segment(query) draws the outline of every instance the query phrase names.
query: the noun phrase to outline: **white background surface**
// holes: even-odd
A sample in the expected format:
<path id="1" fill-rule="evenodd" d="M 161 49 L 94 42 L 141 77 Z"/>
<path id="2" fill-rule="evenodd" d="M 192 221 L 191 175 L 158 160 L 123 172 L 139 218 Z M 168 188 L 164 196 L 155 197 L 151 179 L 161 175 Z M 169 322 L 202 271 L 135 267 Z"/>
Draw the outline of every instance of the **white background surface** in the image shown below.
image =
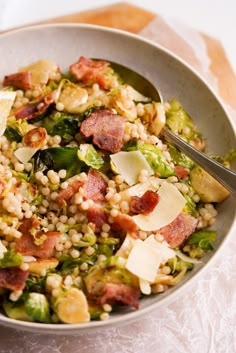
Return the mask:
<path id="1" fill-rule="evenodd" d="M 230 61 L 236 73 L 236 0 L 130 0 L 129 2 L 162 15 L 166 18 L 179 20 L 193 27 L 211 35 L 219 39 L 225 48 Z M 38 1 L 26 0 L 0 0 L 0 30 L 6 29 L 32 22 L 51 18 L 85 10 L 92 8 L 111 4 L 120 1 L 108 0 L 42 0 Z"/>

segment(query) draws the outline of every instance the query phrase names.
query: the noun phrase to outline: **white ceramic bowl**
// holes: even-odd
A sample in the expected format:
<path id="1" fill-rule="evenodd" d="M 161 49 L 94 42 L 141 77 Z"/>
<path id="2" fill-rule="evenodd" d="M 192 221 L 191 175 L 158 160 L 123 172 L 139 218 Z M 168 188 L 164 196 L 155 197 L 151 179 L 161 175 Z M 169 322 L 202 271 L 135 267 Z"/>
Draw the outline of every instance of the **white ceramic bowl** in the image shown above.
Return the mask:
<path id="1" fill-rule="evenodd" d="M 88 25 L 70 24 L 49 25 L 37 26 L 9 32 L 0 36 L 0 51 L 1 55 L 0 72 L 0 78 L 7 74 L 14 72 L 20 67 L 43 58 L 54 60 L 58 63 L 62 71 L 67 69 L 70 64 L 76 62 L 80 55 L 93 58 L 101 58 L 120 63 L 137 71 L 148 79 L 161 90 L 162 95 L 165 100 L 175 97 L 179 100 L 196 123 L 201 132 L 207 137 L 208 145 L 208 151 L 222 155 L 236 145 L 234 128 L 220 101 L 202 79 L 189 66 L 165 49 L 149 41 L 123 31 Z M 150 311 L 162 306 L 175 298 L 181 292 L 206 269 L 215 253 L 220 251 L 222 245 L 226 238 L 235 228 L 235 217 L 236 203 L 232 196 L 219 206 L 219 215 L 213 228 L 218 230 L 218 236 L 215 246 L 215 250 L 205 257 L 202 265 L 198 265 L 189 273 L 181 284 L 164 293 L 141 300 L 140 310 L 134 312 L 126 311 L 112 315 L 109 321 L 95 321 L 85 324 L 48 324 L 32 323 L 13 320 L 0 313 L 0 323 L 15 328 L 39 332 L 63 334 L 68 333 L 79 333 L 127 323 L 140 317 Z"/>

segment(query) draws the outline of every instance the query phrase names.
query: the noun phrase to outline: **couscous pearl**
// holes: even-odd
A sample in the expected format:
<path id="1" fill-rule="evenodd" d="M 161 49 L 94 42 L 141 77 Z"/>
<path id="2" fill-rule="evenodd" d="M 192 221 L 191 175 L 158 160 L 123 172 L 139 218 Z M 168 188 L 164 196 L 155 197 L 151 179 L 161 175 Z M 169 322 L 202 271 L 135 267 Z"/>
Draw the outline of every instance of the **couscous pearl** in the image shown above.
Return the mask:
<path id="1" fill-rule="evenodd" d="M 22 294 L 24 292 L 21 290 L 17 290 L 12 292 L 11 293 L 9 297 L 9 298 L 11 301 L 16 302 Z"/>
<path id="2" fill-rule="evenodd" d="M 65 169 L 61 169 L 58 173 L 59 177 L 62 178 L 62 179 L 66 177 L 67 171 Z"/>
<path id="3" fill-rule="evenodd" d="M 64 285 L 67 286 L 71 286 L 73 284 L 73 280 L 71 276 L 69 275 L 67 275 L 64 280 Z"/>
<path id="4" fill-rule="evenodd" d="M 103 305 L 103 310 L 106 312 L 111 312 L 112 310 L 112 306 L 111 305 L 106 303 L 106 304 Z"/>
<path id="5" fill-rule="evenodd" d="M 63 251 L 64 247 L 63 244 L 59 243 L 57 243 L 55 247 L 57 251 Z"/>
<path id="6" fill-rule="evenodd" d="M 48 179 L 47 176 L 43 175 L 40 180 L 40 182 L 44 185 L 46 185 L 48 183 Z"/>
<path id="7" fill-rule="evenodd" d="M 64 245 L 65 250 L 66 249 L 70 249 L 72 246 L 72 242 L 68 240 L 67 240 Z"/>
<path id="8" fill-rule="evenodd" d="M 16 163 L 15 163 L 14 167 L 16 171 L 21 172 L 24 170 L 24 164 L 18 162 Z"/>
<path id="9" fill-rule="evenodd" d="M 113 217 L 117 217 L 119 213 L 119 211 L 118 210 L 113 208 L 110 212 L 110 215 Z"/>
<path id="10" fill-rule="evenodd" d="M 31 218 L 33 214 L 31 210 L 27 210 L 24 215 L 26 219 L 27 217 L 27 219 Z"/>
<path id="11" fill-rule="evenodd" d="M 60 189 L 67 189 L 69 185 L 67 181 L 66 181 L 62 183 L 61 183 L 60 187 L 62 188 Z"/>
<path id="12" fill-rule="evenodd" d="M 71 225 L 77 224 L 76 223 L 76 222 L 75 218 L 71 217 L 68 219 L 68 224 Z"/>
<path id="13" fill-rule="evenodd" d="M 104 223 L 102 226 L 102 230 L 105 232 L 109 232 L 111 227 L 110 226 L 109 224 Z"/>
<path id="14" fill-rule="evenodd" d="M 59 218 L 60 222 L 65 223 L 68 221 L 68 217 L 65 215 L 61 215 Z"/>
<path id="15" fill-rule="evenodd" d="M 80 270 L 83 271 L 87 271 L 88 268 L 88 264 L 86 263 L 84 263 L 80 265 Z"/>
<path id="16" fill-rule="evenodd" d="M 59 111 L 63 111 L 64 109 L 64 104 L 60 102 L 59 101 L 56 105 L 56 109 Z"/>
<path id="17" fill-rule="evenodd" d="M 25 263 L 22 264 L 18 267 L 23 271 L 27 271 L 29 268 L 29 264 Z"/>
<path id="18" fill-rule="evenodd" d="M 74 250 L 71 250 L 70 254 L 72 258 L 78 258 L 80 256 L 80 252 L 76 249 L 72 249 Z"/>
<path id="19" fill-rule="evenodd" d="M 88 256 L 90 256 L 94 254 L 95 250 L 93 247 L 89 246 L 88 249 L 87 247 L 85 251 Z"/>
<path id="20" fill-rule="evenodd" d="M 72 243 L 75 244 L 79 242 L 82 236 L 82 233 L 76 233 L 72 235 L 71 238 Z"/>
<path id="21" fill-rule="evenodd" d="M 58 194 L 55 190 L 54 192 L 52 192 L 50 196 L 51 200 L 56 200 L 58 196 Z"/>
<path id="22" fill-rule="evenodd" d="M 110 317 L 109 313 L 105 312 L 100 315 L 100 319 L 103 321 L 108 320 Z"/>

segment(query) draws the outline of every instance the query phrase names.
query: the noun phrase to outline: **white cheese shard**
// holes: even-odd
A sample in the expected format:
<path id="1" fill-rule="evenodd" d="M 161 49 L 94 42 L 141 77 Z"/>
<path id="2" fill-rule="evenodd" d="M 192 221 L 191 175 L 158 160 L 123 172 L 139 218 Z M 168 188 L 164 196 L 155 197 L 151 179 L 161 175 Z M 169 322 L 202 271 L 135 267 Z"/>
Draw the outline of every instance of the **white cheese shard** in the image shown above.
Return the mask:
<path id="1" fill-rule="evenodd" d="M 144 169 L 147 170 L 149 176 L 154 174 L 154 172 L 145 158 L 143 154 L 139 151 L 132 151 L 128 152 L 122 151 L 117 153 L 110 156 L 111 158 L 112 163 L 114 164 L 117 171 L 124 179 L 127 184 L 131 186 L 137 183 L 140 172 Z"/>
<path id="2" fill-rule="evenodd" d="M 148 244 L 158 255 L 159 256 L 161 256 L 161 264 L 165 264 L 169 259 L 174 257 L 176 256 L 176 252 L 172 249 L 171 249 L 166 241 L 160 242 L 155 239 L 153 234 L 146 238 L 144 242 Z"/>
<path id="3" fill-rule="evenodd" d="M 16 96 L 16 92 L 8 91 L 0 91 L 0 135 L 1 137 L 4 133 L 6 128 L 7 123 L 7 119 L 9 115 Z"/>
<path id="4" fill-rule="evenodd" d="M 158 191 L 159 199 L 158 203 L 154 209 L 150 214 L 146 215 L 139 214 L 132 217 L 134 221 L 139 228 L 144 231 L 155 231 L 171 223 L 181 212 L 185 205 L 186 201 L 185 199 L 175 186 L 172 183 L 164 182 Z"/>
<path id="5" fill-rule="evenodd" d="M 22 163 L 24 164 L 29 162 L 29 161 L 38 150 L 40 148 L 26 147 L 21 147 L 14 151 L 14 153 L 15 157 Z"/>
<path id="6" fill-rule="evenodd" d="M 2 241 L 0 239 L 0 258 L 1 260 L 4 256 L 4 253 L 7 252 L 7 248 L 3 245 Z"/>
<path id="7" fill-rule="evenodd" d="M 161 256 L 158 255 L 156 251 L 152 249 L 150 245 L 139 239 L 137 239 L 130 253 L 126 263 L 126 269 L 140 278 L 149 282 L 153 282 L 155 278 L 156 274 L 161 262 Z"/>

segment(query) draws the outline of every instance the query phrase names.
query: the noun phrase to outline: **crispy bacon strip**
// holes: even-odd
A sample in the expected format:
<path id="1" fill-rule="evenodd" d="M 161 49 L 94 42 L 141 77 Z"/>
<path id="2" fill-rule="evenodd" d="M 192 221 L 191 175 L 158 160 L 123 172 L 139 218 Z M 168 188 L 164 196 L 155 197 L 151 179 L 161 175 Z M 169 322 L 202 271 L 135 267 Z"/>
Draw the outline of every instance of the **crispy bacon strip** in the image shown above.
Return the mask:
<path id="1" fill-rule="evenodd" d="M 175 220 L 168 225 L 160 229 L 158 232 L 162 235 L 172 248 L 175 248 L 179 246 L 194 232 L 196 228 L 198 223 L 197 219 L 188 214 L 179 214 L 181 215 L 177 216 Z"/>
<path id="2" fill-rule="evenodd" d="M 114 153 L 119 152 L 122 146 L 122 142 L 124 133 L 124 127 L 126 118 L 116 114 L 112 111 L 107 109 L 101 109 L 95 111 L 89 115 L 89 117 L 82 122 L 80 129 L 81 134 L 87 138 L 93 137 L 93 143 L 100 148 L 109 152 Z"/>
<path id="3" fill-rule="evenodd" d="M 56 91 L 53 91 L 46 95 L 37 102 L 35 103 L 26 105 L 21 107 L 17 110 L 14 113 L 15 118 L 18 119 L 23 119 L 30 120 L 35 118 L 44 113 L 54 101 Z"/>
<path id="4" fill-rule="evenodd" d="M 189 173 L 189 171 L 185 168 L 179 165 L 176 165 L 174 168 L 174 170 L 176 174 L 179 179 L 185 178 Z"/>
<path id="5" fill-rule="evenodd" d="M 61 205 L 62 205 L 64 201 L 67 201 L 71 199 L 73 195 L 77 192 L 82 185 L 82 182 L 78 180 L 76 180 L 69 184 L 67 188 L 62 190 L 58 193 L 57 200 L 58 204 Z"/>
<path id="6" fill-rule="evenodd" d="M 14 73 L 10 75 L 5 76 L 3 82 L 3 86 L 13 86 L 13 87 L 25 90 L 30 90 L 32 87 L 32 75 L 30 72 L 26 71 L 27 72 L 22 72 Z"/>
<path id="7" fill-rule="evenodd" d="M 147 190 L 141 197 L 133 196 L 131 196 L 130 205 L 130 209 L 132 213 L 137 214 L 142 214 L 146 215 L 152 212 L 159 200 L 159 198 L 158 194 L 150 190 Z"/>
<path id="8" fill-rule="evenodd" d="M 78 61 L 74 64 L 71 65 L 70 68 L 71 73 L 75 76 L 78 81 L 82 81 L 85 85 L 90 85 L 94 83 L 98 83 L 102 89 L 108 89 L 110 88 L 107 81 L 105 76 L 106 70 L 107 68 L 110 64 L 106 61 L 99 60 L 97 61 L 81 56 Z"/>
<path id="9" fill-rule="evenodd" d="M 0 269 L 0 287 L 8 289 L 15 291 L 16 290 L 23 290 L 27 278 L 29 274 L 29 271 L 23 271 L 16 267 L 11 267 L 13 268 L 6 268 Z"/>
<path id="10" fill-rule="evenodd" d="M 88 174 L 88 178 L 85 187 L 84 186 L 85 191 L 85 195 L 84 195 L 86 199 L 90 199 L 96 201 L 103 201 L 105 198 L 106 190 L 108 185 L 107 182 L 100 172 L 97 171 L 92 168 L 90 168 Z"/>
<path id="11" fill-rule="evenodd" d="M 139 307 L 139 302 L 138 300 L 140 295 L 140 291 L 137 289 L 128 285 L 123 284 L 107 283 L 106 283 L 103 288 L 102 294 L 98 301 L 100 305 L 104 305 L 106 303 L 112 304 L 116 303 L 120 303 L 134 307 L 136 309 L 140 308 Z"/>
<path id="12" fill-rule="evenodd" d="M 116 217 L 115 217 L 113 222 L 111 225 L 112 230 L 120 232 L 127 232 L 133 235 L 134 235 L 137 233 L 138 229 L 137 225 L 135 223 L 132 218 L 128 215 L 124 214 L 120 214 Z M 136 239 L 136 236 L 135 237 Z"/>
<path id="13" fill-rule="evenodd" d="M 40 258 L 50 258 L 53 254 L 54 247 L 60 234 L 59 232 L 49 232 L 37 231 L 38 225 L 39 227 L 39 223 L 33 216 L 29 219 L 23 219 L 22 223 L 18 230 L 23 234 L 16 242 L 16 246 L 15 251 L 21 253 L 19 254 L 33 256 Z M 34 244 L 35 238 L 39 240 L 42 236 L 46 236 L 46 239 L 39 245 Z M 36 234 L 34 239 L 31 233 L 32 230 L 35 230 Z"/>
<path id="14" fill-rule="evenodd" d="M 104 223 L 108 223 L 108 217 L 104 210 L 103 206 L 98 204 L 95 204 L 87 210 L 87 216 L 88 222 L 94 223 L 96 227 L 96 231 L 101 229 L 101 228 Z"/>

